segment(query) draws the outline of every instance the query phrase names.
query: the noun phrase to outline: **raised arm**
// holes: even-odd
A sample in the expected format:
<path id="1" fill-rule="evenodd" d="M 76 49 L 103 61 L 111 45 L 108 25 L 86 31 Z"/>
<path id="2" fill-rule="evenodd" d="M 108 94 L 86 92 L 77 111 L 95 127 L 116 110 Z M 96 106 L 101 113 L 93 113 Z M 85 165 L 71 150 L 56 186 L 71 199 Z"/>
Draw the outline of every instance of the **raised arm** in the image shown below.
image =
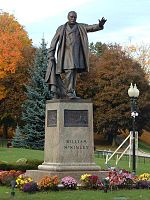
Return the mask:
<path id="1" fill-rule="evenodd" d="M 99 24 L 100 28 L 102 26 L 104 26 L 105 22 L 106 24 L 107 18 L 106 20 L 103 16 L 101 20 L 99 18 Z"/>
<path id="2" fill-rule="evenodd" d="M 85 24 L 84 25 L 84 26 L 87 32 L 93 32 L 101 30 L 104 28 L 104 25 L 107 20 L 107 18 L 106 20 L 103 16 L 101 20 L 99 20 L 99 22 L 100 23 L 91 25 Z"/>

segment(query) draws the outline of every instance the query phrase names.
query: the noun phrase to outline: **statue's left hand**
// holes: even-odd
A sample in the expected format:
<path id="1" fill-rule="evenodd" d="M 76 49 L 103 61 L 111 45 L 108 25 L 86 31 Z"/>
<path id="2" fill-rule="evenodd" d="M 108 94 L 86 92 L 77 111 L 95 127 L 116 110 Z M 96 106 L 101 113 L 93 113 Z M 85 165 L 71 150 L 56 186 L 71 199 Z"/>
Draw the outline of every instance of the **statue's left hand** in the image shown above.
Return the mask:
<path id="1" fill-rule="evenodd" d="M 103 16 L 101 20 L 99 20 L 99 26 L 103 26 L 107 20 L 107 18 L 106 20 Z"/>

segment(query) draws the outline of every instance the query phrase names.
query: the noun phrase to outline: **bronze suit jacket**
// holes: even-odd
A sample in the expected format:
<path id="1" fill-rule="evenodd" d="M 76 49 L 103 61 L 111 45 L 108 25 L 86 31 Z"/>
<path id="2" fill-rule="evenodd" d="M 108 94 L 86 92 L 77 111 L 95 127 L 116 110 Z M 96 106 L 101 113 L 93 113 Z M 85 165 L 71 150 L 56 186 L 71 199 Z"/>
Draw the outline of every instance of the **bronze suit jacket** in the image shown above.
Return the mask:
<path id="1" fill-rule="evenodd" d="M 49 51 L 49 61 L 45 78 L 45 80 L 47 83 L 49 79 L 51 74 L 52 66 L 54 67 L 51 62 L 51 58 L 55 58 L 55 57 L 56 47 L 57 49 L 57 61 L 56 68 L 55 70 L 56 74 L 60 74 L 64 72 L 64 67 L 66 70 L 66 66 L 64 66 L 64 61 L 66 42 L 66 29 L 67 23 L 66 23 L 63 25 L 59 26 L 51 42 L 50 48 Z M 80 71 L 89 71 L 89 52 L 87 32 L 93 32 L 98 31 L 103 29 L 103 26 L 100 27 L 99 24 L 89 25 L 88 24 L 76 23 L 80 36 L 80 42 L 82 47 L 82 51 L 84 59 L 84 65 L 86 66 L 82 66 L 82 70 Z"/>

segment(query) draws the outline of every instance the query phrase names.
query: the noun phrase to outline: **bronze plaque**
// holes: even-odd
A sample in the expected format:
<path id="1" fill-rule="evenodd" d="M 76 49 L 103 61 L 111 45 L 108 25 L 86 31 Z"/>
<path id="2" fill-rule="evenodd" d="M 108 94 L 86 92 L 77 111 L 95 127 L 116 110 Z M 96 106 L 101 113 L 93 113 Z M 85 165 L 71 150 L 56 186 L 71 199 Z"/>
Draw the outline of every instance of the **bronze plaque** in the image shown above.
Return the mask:
<path id="1" fill-rule="evenodd" d="M 64 127 L 88 127 L 88 110 L 64 110 Z"/>
<path id="2" fill-rule="evenodd" d="M 47 127 L 56 127 L 57 125 L 57 110 L 48 110 L 47 113 Z"/>

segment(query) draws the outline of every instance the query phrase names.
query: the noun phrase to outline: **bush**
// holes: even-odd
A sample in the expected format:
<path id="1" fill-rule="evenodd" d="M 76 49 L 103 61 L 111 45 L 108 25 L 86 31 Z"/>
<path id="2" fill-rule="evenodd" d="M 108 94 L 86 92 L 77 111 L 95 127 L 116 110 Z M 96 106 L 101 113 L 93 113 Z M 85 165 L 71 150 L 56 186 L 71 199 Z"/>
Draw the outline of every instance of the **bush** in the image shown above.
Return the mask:
<path id="1" fill-rule="evenodd" d="M 19 164 L 26 164 L 27 163 L 27 159 L 25 158 L 21 158 L 17 160 L 16 163 Z"/>
<path id="2" fill-rule="evenodd" d="M 10 170 L 18 170 L 23 171 L 30 170 L 34 170 L 38 169 L 38 165 L 40 165 L 44 162 L 43 161 L 35 160 L 27 160 L 27 162 L 25 163 L 20 162 L 16 163 L 10 163 L 0 162 L 0 169 L 3 170 L 7 171 Z"/>

